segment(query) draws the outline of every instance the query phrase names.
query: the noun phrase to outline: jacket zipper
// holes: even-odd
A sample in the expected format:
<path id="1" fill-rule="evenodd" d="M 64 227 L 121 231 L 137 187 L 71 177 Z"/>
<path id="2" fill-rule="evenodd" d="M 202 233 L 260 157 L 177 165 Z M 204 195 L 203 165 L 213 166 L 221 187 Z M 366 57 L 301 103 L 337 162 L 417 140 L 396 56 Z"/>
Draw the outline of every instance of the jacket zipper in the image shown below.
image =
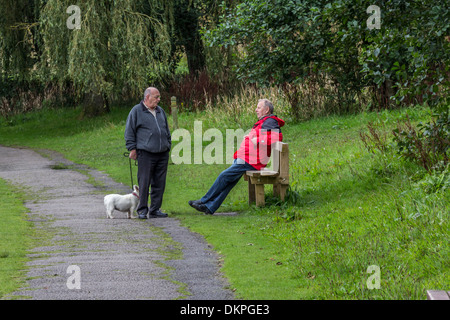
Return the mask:
<path id="1" fill-rule="evenodd" d="M 159 150 L 161 153 L 162 147 L 162 136 L 160 127 L 157 120 L 157 115 L 158 113 L 155 108 L 155 114 L 154 118 L 157 125 L 160 136 L 160 146 Z"/>

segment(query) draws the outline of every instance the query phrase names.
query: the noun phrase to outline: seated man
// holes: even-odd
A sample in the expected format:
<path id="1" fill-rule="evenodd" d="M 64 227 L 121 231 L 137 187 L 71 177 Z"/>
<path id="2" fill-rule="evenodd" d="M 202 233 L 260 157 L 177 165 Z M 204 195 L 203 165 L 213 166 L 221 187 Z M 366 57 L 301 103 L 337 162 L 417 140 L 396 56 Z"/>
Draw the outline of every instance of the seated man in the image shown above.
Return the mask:
<path id="1" fill-rule="evenodd" d="M 219 175 L 207 193 L 199 200 L 189 201 L 189 205 L 199 211 L 208 214 L 214 214 L 223 202 L 230 191 L 234 187 L 245 172 L 249 170 L 260 170 L 266 166 L 269 161 L 271 150 L 271 144 L 282 140 L 282 136 L 280 127 L 284 126 L 285 122 L 273 114 L 273 105 L 268 99 L 260 99 L 255 112 L 259 120 L 254 125 L 249 134 L 244 137 L 239 149 L 235 152 L 233 164 Z"/>

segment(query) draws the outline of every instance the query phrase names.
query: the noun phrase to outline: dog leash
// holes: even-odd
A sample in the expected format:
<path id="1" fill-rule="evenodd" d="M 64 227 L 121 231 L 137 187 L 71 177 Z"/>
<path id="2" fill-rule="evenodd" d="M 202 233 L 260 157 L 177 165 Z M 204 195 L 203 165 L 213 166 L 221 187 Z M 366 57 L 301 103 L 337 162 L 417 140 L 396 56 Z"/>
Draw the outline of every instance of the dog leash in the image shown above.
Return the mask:
<path id="1" fill-rule="evenodd" d="M 129 154 L 131 153 L 127 152 L 124 152 L 123 155 L 124 157 L 128 157 L 129 161 L 130 172 L 131 184 L 131 189 L 133 190 L 134 183 L 133 182 L 133 175 L 132 171 L 131 158 L 129 158 Z M 135 167 L 137 164 L 135 159 L 135 161 Z"/>

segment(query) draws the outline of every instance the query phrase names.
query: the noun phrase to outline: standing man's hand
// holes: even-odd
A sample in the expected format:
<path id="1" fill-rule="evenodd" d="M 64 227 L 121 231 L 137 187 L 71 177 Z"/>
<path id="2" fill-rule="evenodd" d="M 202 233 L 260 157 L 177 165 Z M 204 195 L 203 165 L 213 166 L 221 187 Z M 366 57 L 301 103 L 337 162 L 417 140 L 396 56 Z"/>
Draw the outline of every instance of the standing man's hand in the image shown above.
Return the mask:
<path id="1" fill-rule="evenodd" d="M 137 153 L 136 149 L 132 149 L 134 150 L 131 150 L 129 154 L 129 158 L 135 160 L 137 159 Z"/>

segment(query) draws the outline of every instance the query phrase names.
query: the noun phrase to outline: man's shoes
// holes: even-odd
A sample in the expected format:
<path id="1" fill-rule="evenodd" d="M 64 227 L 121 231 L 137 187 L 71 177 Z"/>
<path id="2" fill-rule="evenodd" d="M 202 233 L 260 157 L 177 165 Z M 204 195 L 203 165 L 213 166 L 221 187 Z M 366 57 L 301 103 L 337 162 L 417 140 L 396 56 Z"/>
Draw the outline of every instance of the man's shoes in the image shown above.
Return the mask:
<path id="1" fill-rule="evenodd" d="M 214 213 L 211 213 L 209 209 L 199 200 L 196 200 L 192 201 L 192 200 L 188 202 L 189 205 L 198 211 L 202 212 L 206 214 L 212 215 Z"/>
<path id="2" fill-rule="evenodd" d="M 149 214 L 149 218 L 163 218 L 168 217 L 168 214 L 165 213 L 159 210 L 158 210 L 154 212 Z"/>
<path id="3" fill-rule="evenodd" d="M 139 213 L 138 216 L 139 219 L 147 219 L 147 214 L 145 214 Z"/>
<path id="4" fill-rule="evenodd" d="M 194 205 L 200 205 L 202 204 L 201 200 L 190 200 L 189 202 L 188 200 L 188 204 L 192 207 L 195 208 Z"/>

